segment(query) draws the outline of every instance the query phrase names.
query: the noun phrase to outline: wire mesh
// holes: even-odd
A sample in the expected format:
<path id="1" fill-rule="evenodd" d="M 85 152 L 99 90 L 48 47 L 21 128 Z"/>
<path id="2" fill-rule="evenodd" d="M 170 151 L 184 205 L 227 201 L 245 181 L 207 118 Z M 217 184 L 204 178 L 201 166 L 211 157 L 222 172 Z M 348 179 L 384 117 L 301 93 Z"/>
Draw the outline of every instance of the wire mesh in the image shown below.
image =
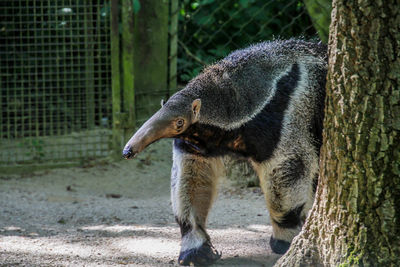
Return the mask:
<path id="1" fill-rule="evenodd" d="M 0 0 L 0 149 L 0 166 L 19 166 L 19 164 L 44 165 L 55 163 L 76 162 L 108 155 L 111 149 L 110 145 L 112 109 L 111 72 L 110 0 Z M 170 0 L 169 39 L 168 71 L 169 81 L 165 86 L 169 90 L 159 89 L 136 88 L 136 100 L 135 112 L 137 122 L 142 122 L 144 116 L 138 116 L 154 106 L 158 107 L 160 98 L 175 90 L 170 84 L 184 84 L 200 72 L 205 65 L 225 56 L 230 52 L 256 42 L 278 38 L 285 38 L 302 36 L 307 39 L 318 37 L 302 1 L 295 0 L 225 0 L 221 1 L 209 0 Z M 175 19 L 178 15 L 178 23 L 177 30 Z M 177 39 L 178 55 L 175 51 Z"/>
<path id="2" fill-rule="evenodd" d="M 24 163 L 47 164 L 55 162 L 78 161 L 92 157 L 105 156 L 108 152 L 108 141 L 111 116 L 111 91 L 109 21 L 109 2 L 104 0 L 87 1 L 57 0 L 0 0 L 0 70 L 1 80 L 0 97 L 1 101 L 0 138 L 0 167 Z"/>
<path id="3" fill-rule="evenodd" d="M 178 40 L 178 83 L 183 84 L 199 73 L 204 66 L 227 55 L 230 51 L 245 47 L 252 43 L 279 38 L 303 37 L 309 39 L 316 38 L 317 34 L 307 13 L 303 2 L 295 0 L 244 0 L 234 1 L 226 0 L 222 1 L 208 0 L 180 0 L 180 8 Z"/>

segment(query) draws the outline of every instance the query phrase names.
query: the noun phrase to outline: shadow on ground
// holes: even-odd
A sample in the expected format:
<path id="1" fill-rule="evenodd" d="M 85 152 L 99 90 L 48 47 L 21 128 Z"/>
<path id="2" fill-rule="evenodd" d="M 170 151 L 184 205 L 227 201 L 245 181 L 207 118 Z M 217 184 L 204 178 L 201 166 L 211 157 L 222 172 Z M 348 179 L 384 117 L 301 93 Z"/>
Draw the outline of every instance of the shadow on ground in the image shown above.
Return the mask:
<path id="1" fill-rule="evenodd" d="M 180 233 L 171 211 L 169 192 L 169 175 L 171 163 L 170 142 L 164 141 L 156 144 L 148 151 L 133 161 L 125 161 L 86 168 L 73 168 L 52 170 L 24 176 L 0 176 L 0 265 L 59 266 L 117 266 L 121 265 L 142 266 L 176 266 L 179 251 Z M 222 182 L 219 196 L 209 217 L 209 233 L 217 250 L 222 251 L 222 259 L 213 266 L 272 266 L 279 256 L 271 252 L 268 243 L 271 231 L 263 197 L 258 189 L 243 189 L 233 188 L 228 182 Z"/>

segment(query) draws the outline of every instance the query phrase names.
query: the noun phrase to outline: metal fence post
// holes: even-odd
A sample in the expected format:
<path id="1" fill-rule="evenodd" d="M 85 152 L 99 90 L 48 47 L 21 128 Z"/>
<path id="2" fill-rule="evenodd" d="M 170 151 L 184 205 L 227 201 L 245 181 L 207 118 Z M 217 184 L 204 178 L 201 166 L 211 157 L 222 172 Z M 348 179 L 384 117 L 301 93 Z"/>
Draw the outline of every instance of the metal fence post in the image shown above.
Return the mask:
<path id="1" fill-rule="evenodd" d="M 134 55 L 135 87 L 136 109 L 136 116 L 138 124 L 142 123 L 151 115 L 160 108 L 160 100 L 168 96 L 168 31 L 169 9 L 169 0 L 146 0 L 141 2 L 140 10 L 136 13 L 134 22 L 135 26 L 134 31 Z"/>
<path id="2" fill-rule="evenodd" d="M 88 129 L 93 129 L 95 124 L 95 97 L 94 74 L 94 51 L 93 46 L 94 46 L 92 38 L 93 34 L 93 15 L 89 6 L 85 6 L 84 9 L 85 10 L 84 15 L 84 26 L 86 53 L 85 57 L 86 87 L 86 115 L 87 125 Z"/>
<path id="3" fill-rule="evenodd" d="M 168 57 L 169 61 L 168 78 L 168 92 L 170 96 L 177 91 L 177 64 L 178 42 L 178 30 L 179 0 L 170 0 L 170 12 L 169 35 L 169 53 Z"/>
<path id="4" fill-rule="evenodd" d="M 112 156 L 118 156 L 117 152 L 122 143 L 121 118 L 120 116 L 121 112 L 121 88 L 120 65 L 120 45 L 119 22 L 119 0 L 111 0 L 111 32 L 110 36 L 111 42 L 111 69 L 112 91 L 112 133 L 111 150 L 112 148 Z"/>
<path id="5" fill-rule="evenodd" d="M 122 0 L 121 9 L 121 22 L 122 26 L 121 39 L 122 49 L 121 53 L 122 65 L 122 79 L 123 83 L 122 90 L 122 102 L 124 115 L 122 120 L 123 122 L 122 128 L 124 129 L 124 138 L 125 140 L 131 136 L 135 126 L 136 119 L 135 90 L 134 77 L 136 74 L 134 71 L 134 49 L 135 51 L 134 42 L 134 23 L 133 0 Z"/>
<path id="6" fill-rule="evenodd" d="M 112 155 L 116 157 L 120 157 L 120 152 L 125 141 L 129 138 L 133 131 L 135 126 L 135 90 L 134 83 L 134 46 L 133 42 L 134 38 L 134 18 L 132 0 L 113 0 L 111 3 L 111 41 L 112 73 L 112 86 L 113 120 Z"/>

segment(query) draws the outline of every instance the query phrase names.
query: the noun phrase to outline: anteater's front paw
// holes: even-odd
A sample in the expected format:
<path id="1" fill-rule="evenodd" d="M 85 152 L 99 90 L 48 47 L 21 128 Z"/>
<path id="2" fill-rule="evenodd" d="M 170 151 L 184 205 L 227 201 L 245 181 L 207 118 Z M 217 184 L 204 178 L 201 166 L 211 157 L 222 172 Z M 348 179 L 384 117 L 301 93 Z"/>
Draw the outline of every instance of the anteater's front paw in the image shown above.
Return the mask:
<path id="1" fill-rule="evenodd" d="M 289 248 L 290 247 L 290 243 L 286 241 L 278 239 L 276 239 L 271 236 L 270 242 L 270 246 L 273 252 L 278 254 L 282 254 L 286 253 L 286 252 Z"/>
<path id="2" fill-rule="evenodd" d="M 187 250 L 181 252 L 178 259 L 178 263 L 181 265 L 186 266 L 192 265 L 197 266 L 205 266 L 213 264 L 216 261 L 221 258 L 221 253 L 215 250 L 215 249 L 210 242 L 205 242 L 201 247 Z"/>

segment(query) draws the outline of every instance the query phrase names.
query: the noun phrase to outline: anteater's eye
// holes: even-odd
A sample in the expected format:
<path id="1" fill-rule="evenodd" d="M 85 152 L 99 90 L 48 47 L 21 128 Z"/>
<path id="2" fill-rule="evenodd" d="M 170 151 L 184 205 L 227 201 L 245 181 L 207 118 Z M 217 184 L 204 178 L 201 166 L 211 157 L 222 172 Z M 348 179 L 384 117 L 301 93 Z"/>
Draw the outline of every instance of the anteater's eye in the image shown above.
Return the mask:
<path id="1" fill-rule="evenodd" d="M 176 126 L 178 129 L 181 128 L 184 124 L 184 120 L 182 119 L 178 119 L 176 122 Z"/>

